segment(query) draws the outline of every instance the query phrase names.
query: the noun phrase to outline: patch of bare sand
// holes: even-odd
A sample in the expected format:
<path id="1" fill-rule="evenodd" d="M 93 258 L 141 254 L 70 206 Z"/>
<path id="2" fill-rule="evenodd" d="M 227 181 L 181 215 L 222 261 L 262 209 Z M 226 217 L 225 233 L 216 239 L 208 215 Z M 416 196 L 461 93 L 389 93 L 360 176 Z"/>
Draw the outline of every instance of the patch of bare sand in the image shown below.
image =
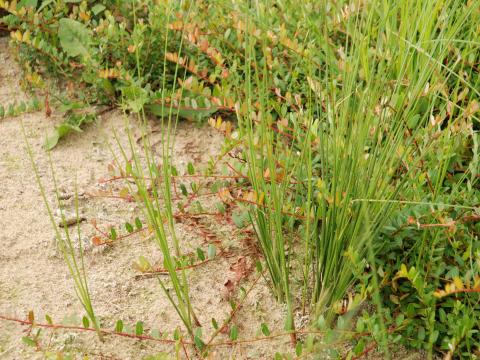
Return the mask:
<path id="1" fill-rule="evenodd" d="M 72 313 L 82 317 L 83 311 L 75 295 L 72 282 L 65 264 L 56 250 L 53 231 L 26 151 L 21 129 L 22 119 L 49 201 L 54 205 L 54 188 L 49 169 L 48 154 L 41 148 L 46 134 L 60 119 L 59 115 L 48 118 L 41 112 L 0 120 L 0 315 L 24 319 L 30 310 L 34 311 L 37 321 L 44 322 L 44 315 L 48 313 L 56 324 Z M 136 280 L 132 264 L 141 255 L 152 261 L 161 261 L 161 254 L 154 242 L 145 237 L 135 236 L 103 250 L 91 246 L 90 239 L 96 232 L 88 222 L 95 218 L 100 225 L 121 225 L 126 221 L 131 221 L 138 212 L 137 204 L 113 199 L 87 197 L 79 200 L 80 210 L 88 220 L 81 225 L 82 238 L 87 248 L 85 256 L 89 284 L 95 310 L 104 328 L 113 329 L 116 319 L 122 319 L 126 325 L 133 326 L 136 321 L 144 321 L 146 330 L 155 329 L 171 334 L 176 327 L 181 325 L 177 316 L 155 279 Z M 111 112 L 104 115 L 81 134 L 73 134 L 61 142 L 51 155 L 61 189 L 67 192 L 74 191 L 75 177 L 80 191 L 94 191 L 99 189 L 98 179 L 108 176 L 107 168 L 112 159 L 108 143 L 117 151 L 112 131 L 117 130 L 123 146 L 127 146 L 124 116 L 117 112 Z M 89 358 L 136 359 L 163 351 L 174 355 L 174 348 L 149 341 L 140 341 L 109 335 L 102 344 L 94 334 L 62 330 L 43 330 L 42 347 L 56 351 L 72 351 L 78 358 L 87 353 Z M 216 260 L 188 272 L 192 302 L 202 324 L 205 338 L 213 331 L 210 318 L 215 318 L 219 324 L 232 312 L 229 303 L 221 297 L 230 266 L 239 259 L 218 257 Z M 274 301 L 265 283 L 262 279 L 256 286 L 235 318 L 240 338 L 258 337 L 259 323 L 266 322 L 272 330 L 282 331 L 283 308 Z M 198 128 L 191 124 L 181 123 L 177 132 L 175 150 L 175 161 L 181 169 L 191 160 L 204 163 L 219 152 L 223 138 L 208 128 Z M 40 359 L 46 357 L 44 353 L 22 343 L 26 328 L 15 323 L 0 320 L 0 359 Z M 288 337 L 271 341 L 232 347 L 217 348 L 210 353 L 211 359 L 256 359 L 271 358 L 275 352 L 291 350 Z M 0 105 L 27 98 L 19 86 L 20 73 L 8 48 L 6 39 L 0 39 Z M 183 224 L 178 224 L 178 233 L 184 249 L 191 251 L 205 242 L 202 237 Z M 228 241 L 241 251 L 242 243 L 231 236 L 233 229 L 224 224 L 218 226 L 218 234 L 228 234 Z M 139 130 L 132 120 L 131 131 L 138 136 Z M 254 279 L 252 275 L 243 285 L 247 289 Z M 218 340 L 227 340 L 227 335 L 219 335 Z M 196 358 L 191 348 L 188 356 Z M 215 227 L 215 221 L 211 220 L 209 226 Z"/>

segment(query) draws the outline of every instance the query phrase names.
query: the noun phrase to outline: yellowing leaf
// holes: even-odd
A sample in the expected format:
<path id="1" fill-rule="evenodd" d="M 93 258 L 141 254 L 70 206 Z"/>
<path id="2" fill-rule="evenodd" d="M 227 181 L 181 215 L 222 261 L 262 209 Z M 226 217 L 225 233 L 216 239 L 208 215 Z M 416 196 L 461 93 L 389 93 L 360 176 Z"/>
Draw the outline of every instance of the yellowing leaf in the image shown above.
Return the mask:
<path id="1" fill-rule="evenodd" d="M 233 199 L 233 198 L 228 188 L 222 188 L 218 191 L 218 195 L 223 202 L 228 203 L 232 201 Z"/>
<path id="2" fill-rule="evenodd" d="M 109 69 L 104 69 L 99 71 L 98 74 L 99 77 L 105 79 L 119 78 L 120 77 L 120 73 L 118 69 L 114 68 L 107 68 Z"/>
<path id="3" fill-rule="evenodd" d="M 168 28 L 172 30 L 182 30 L 184 26 L 184 23 L 181 21 L 176 21 L 168 25 Z"/>
<path id="4" fill-rule="evenodd" d="M 88 22 L 90 19 L 91 18 L 89 14 L 85 12 L 80 12 L 79 14 L 80 20 L 81 18 L 84 22 Z"/>
<path id="5" fill-rule="evenodd" d="M 469 117 L 473 115 L 480 110 L 480 103 L 475 100 L 474 100 L 470 102 L 466 108 L 464 113 L 464 117 Z"/>
<path id="6" fill-rule="evenodd" d="M 463 282 L 457 275 L 454 279 L 455 288 L 459 290 L 461 290 L 465 287 L 464 286 Z"/>
<path id="7" fill-rule="evenodd" d="M 25 31 L 25 32 L 22 37 L 22 41 L 26 43 L 29 43 L 30 39 L 30 31 L 29 30 Z"/>
<path id="8" fill-rule="evenodd" d="M 124 188 L 120 190 L 119 195 L 120 197 L 124 198 L 128 198 L 130 197 L 130 193 L 128 188 Z"/>

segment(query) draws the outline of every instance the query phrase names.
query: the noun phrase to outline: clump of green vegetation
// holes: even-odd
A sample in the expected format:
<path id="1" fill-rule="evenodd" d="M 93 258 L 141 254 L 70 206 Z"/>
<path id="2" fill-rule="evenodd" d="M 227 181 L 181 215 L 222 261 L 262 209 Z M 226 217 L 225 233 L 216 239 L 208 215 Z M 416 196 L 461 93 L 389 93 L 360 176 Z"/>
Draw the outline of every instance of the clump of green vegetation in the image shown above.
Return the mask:
<path id="1" fill-rule="evenodd" d="M 42 106 L 37 98 L 28 101 L 24 101 L 17 103 L 12 103 L 5 106 L 0 104 L 0 120 L 6 117 L 17 116 L 21 114 L 38 111 L 41 110 Z"/>
<path id="2" fill-rule="evenodd" d="M 236 137 L 225 127 L 227 149 L 239 149 L 239 157 L 231 161 L 237 175 L 248 180 L 248 195 L 242 203 L 243 212 L 233 220 L 240 226 L 253 225 L 274 296 L 288 306 L 285 328 L 295 338 L 294 310 L 310 313 L 311 325 L 352 343 L 351 356 L 362 357 L 378 345 L 388 357 L 388 348 L 397 343 L 427 351 L 430 358 L 441 352 L 448 358 L 479 356 L 480 229 L 479 190 L 479 42 L 480 4 L 477 0 L 409 1 L 388 2 L 376 1 L 268 1 L 251 4 L 233 1 L 161 2 L 144 0 L 133 2 L 107 1 L 0 1 L 0 7 L 10 12 L 3 20 L 7 24 L 25 72 L 24 85 L 43 93 L 51 76 L 58 78 L 57 96 L 74 117 L 58 127 L 46 147 L 53 148 L 61 137 L 91 120 L 73 111 L 91 104 L 121 107 L 144 121 L 148 113 L 160 118 L 165 127 L 162 174 L 146 149 L 147 171 L 134 155 L 133 166 L 124 152 L 126 174 L 134 178 L 150 226 L 154 229 L 177 295 L 173 302 L 197 348 L 204 351 L 204 343 L 195 331 L 195 318 L 190 305 L 186 277 L 177 275 L 166 234 L 170 233 L 177 257 L 179 245 L 175 235 L 171 195 L 173 129 L 180 118 L 198 121 L 207 119 L 219 129 L 224 119 L 238 119 Z M 163 187 L 149 194 L 146 179 L 158 179 Z M 376 306 L 366 311 L 368 301 Z"/>

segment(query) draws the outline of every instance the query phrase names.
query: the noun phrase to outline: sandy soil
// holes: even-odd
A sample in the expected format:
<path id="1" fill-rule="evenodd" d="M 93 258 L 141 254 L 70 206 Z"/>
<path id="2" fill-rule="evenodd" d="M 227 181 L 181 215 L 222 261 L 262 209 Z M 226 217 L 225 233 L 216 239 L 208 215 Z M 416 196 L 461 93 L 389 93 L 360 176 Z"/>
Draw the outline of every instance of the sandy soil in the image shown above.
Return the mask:
<path id="1" fill-rule="evenodd" d="M 54 208 L 54 185 L 49 170 L 48 153 L 41 148 L 45 135 L 61 118 L 60 113 L 48 118 L 42 112 L 0 119 L 0 315 L 22 319 L 33 309 L 37 322 L 44 322 L 46 313 L 57 323 L 72 315 L 83 316 L 83 310 L 75 296 L 73 284 L 64 261 L 56 249 L 54 235 L 25 147 L 20 125 L 23 121 L 48 198 Z M 138 321 L 144 321 L 146 330 L 156 329 L 170 334 L 181 323 L 154 278 L 137 280 L 131 264 L 142 255 L 153 262 L 161 260 L 161 253 L 149 237 L 133 236 L 113 246 L 92 246 L 90 239 L 97 233 L 89 222 L 94 218 L 100 227 L 105 228 L 109 225 L 121 225 L 133 219 L 139 212 L 137 204 L 116 199 L 109 199 L 87 196 L 79 200 L 80 210 L 87 220 L 81 224 L 81 240 L 85 246 L 85 260 L 94 306 L 104 328 L 113 329 L 116 320 L 122 319 L 126 325 L 132 326 Z M 108 165 L 113 159 L 107 143 L 112 144 L 114 151 L 119 152 L 113 138 L 113 128 L 119 133 L 120 140 L 126 147 L 127 141 L 124 116 L 114 111 L 105 114 L 82 133 L 68 136 L 51 154 L 61 192 L 73 193 L 76 176 L 79 191 L 90 193 L 104 189 L 98 180 L 108 177 Z M 102 343 L 91 333 L 60 330 L 44 330 L 41 341 L 44 352 L 24 344 L 21 338 L 26 335 L 27 327 L 11 322 L 0 320 L 0 359 L 40 359 L 48 356 L 47 352 L 72 353 L 78 358 L 87 353 L 89 358 L 122 359 L 138 359 L 164 351 L 175 356 L 174 348 L 149 341 L 142 341 L 110 336 Z M 214 219 L 202 224 L 215 232 L 223 245 L 235 250 L 237 255 L 228 258 L 220 257 L 188 273 L 191 286 L 191 296 L 205 335 L 212 332 L 211 317 L 221 323 L 231 311 L 230 305 L 224 298 L 225 282 L 231 275 L 230 267 L 242 257 L 248 249 L 234 234 L 236 229 L 228 224 L 216 224 Z M 282 329 L 283 308 L 275 303 L 262 279 L 257 284 L 236 316 L 235 322 L 239 328 L 239 339 L 258 336 L 260 322 L 268 323 L 272 331 Z M 175 148 L 175 162 L 183 169 L 188 161 L 205 163 L 219 152 L 223 140 L 220 135 L 208 127 L 198 128 L 188 123 L 180 123 Z M 7 39 L 0 39 L 0 105 L 26 98 L 19 86 L 20 72 L 7 45 Z M 273 341 L 256 343 L 252 345 L 218 348 L 209 355 L 214 359 L 254 359 L 271 358 L 276 351 L 290 350 L 288 337 Z M 205 244 L 205 239 L 187 224 L 179 223 L 177 229 L 184 251 L 190 251 Z M 133 120 L 129 128 L 136 138 L 140 132 Z M 252 274 L 242 285 L 247 289 L 254 279 Z M 195 358 L 195 354 L 189 349 L 189 358 Z M 118 192 L 115 183 L 110 189 Z M 226 335 L 220 335 L 218 340 L 226 339 Z M 184 353 L 180 352 L 179 358 L 186 358 Z M 159 126 L 152 121 L 150 127 Z M 73 205 L 67 200 L 67 208 Z"/>

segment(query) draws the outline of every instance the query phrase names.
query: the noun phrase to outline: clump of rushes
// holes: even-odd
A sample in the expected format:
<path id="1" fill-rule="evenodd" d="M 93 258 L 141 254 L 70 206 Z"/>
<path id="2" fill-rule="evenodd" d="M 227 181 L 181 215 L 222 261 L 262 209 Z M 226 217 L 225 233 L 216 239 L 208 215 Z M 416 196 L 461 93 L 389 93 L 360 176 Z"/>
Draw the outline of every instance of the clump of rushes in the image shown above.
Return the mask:
<path id="1" fill-rule="evenodd" d="M 75 182 L 75 210 L 77 233 L 79 241 L 78 250 L 76 251 L 69 229 L 61 201 L 53 164 L 49 153 L 49 160 L 52 178 L 55 190 L 55 194 L 63 225 L 61 229 L 55 220 L 52 209 L 49 204 L 44 186 L 39 175 L 38 167 L 35 162 L 34 156 L 26 135 L 24 126 L 22 120 L 22 131 L 25 141 L 26 149 L 34 171 L 36 180 L 38 185 L 53 228 L 55 232 L 56 244 L 62 255 L 74 282 L 74 287 L 76 295 L 83 307 L 89 320 L 93 325 L 97 332 L 99 339 L 103 342 L 103 337 L 100 328 L 99 321 L 95 314 L 88 286 L 88 279 L 85 267 L 83 255 L 83 246 L 80 235 L 80 218 L 79 213 L 77 188 Z"/>
<path id="2" fill-rule="evenodd" d="M 179 316 L 189 334 L 199 350 L 203 350 L 204 345 L 199 332 L 194 330 L 202 325 L 196 316 L 190 300 L 189 287 L 185 269 L 179 270 L 176 267 L 175 257 L 180 258 L 182 254 L 179 240 L 176 234 L 173 210 L 171 179 L 173 175 L 172 164 L 172 155 L 174 140 L 173 136 L 178 119 L 178 114 L 174 114 L 173 107 L 164 106 L 160 115 L 162 126 L 162 146 L 161 169 L 156 163 L 152 154 L 148 136 L 145 132 L 142 137 L 143 154 L 142 159 L 130 132 L 128 132 L 129 145 L 128 149 L 123 148 L 116 133 L 115 137 L 121 151 L 122 161 L 111 151 L 118 165 L 125 163 L 126 176 L 131 176 L 135 183 L 135 190 L 142 204 L 142 211 L 154 233 L 154 239 L 162 253 L 163 257 L 164 267 L 168 272 L 169 279 L 173 287 L 175 297 L 170 293 L 161 277 L 157 277 L 160 286 Z M 167 60 L 164 59 L 162 95 L 162 103 L 165 103 L 167 91 L 175 92 L 176 87 L 176 79 L 173 84 L 173 90 L 167 90 L 166 78 L 167 66 Z M 133 109 L 126 104 L 124 108 L 136 113 L 137 120 L 144 125 L 142 130 L 146 130 L 146 119 L 143 105 L 138 109 Z M 140 56 L 136 56 L 137 62 L 137 76 L 142 77 L 141 69 L 143 65 Z M 133 31 L 139 36 L 138 40 L 137 49 L 141 48 L 141 29 Z M 170 41 L 168 29 L 164 39 L 165 49 Z M 168 20 L 174 9 L 167 10 Z M 178 63 L 174 75 L 175 80 L 178 75 Z M 182 41 L 179 46 L 178 53 L 182 52 Z M 128 129 L 128 118 L 126 117 L 126 128 Z M 131 157 L 126 153 L 129 149 Z M 136 24 L 140 29 L 142 24 Z"/>
<path id="3" fill-rule="evenodd" d="M 288 314 L 287 328 L 293 330 L 291 297 L 292 277 L 296 272 L 290 270 L 292 256 L 303 257 L 303 304 L 310 304 L 315 314 L 333 313 L 335 303 L 343 298 L 354 280 L 354 273 L 372 261 L 368 249 L 374 254 L 383 246 L 377 236 L 405 194 L 409 194 L 409 181 L 421 175 L 423 154 L 428 148 L 419 150 L 415 140 L 429 124 L 429 120 L 444 106 L 441 86 L 454 80 L 477 92 L 472 85 L 464 81 L 442 62 L 448 57 L 449 48 L 470 13 L 460 1 L 420 1 L 414 6 L 391 2 L 359 4 L 357 9 L 346 6 L 340 26 L 334 22 L 324 21 L 319 27 L 317 19 L 331 19 L 332 9 L 325 4 L 316 6 L 299 4 L 298 12 L 309 35 L 304 48 L 295 48 L 292 74 L 302 68 L 304 81 L 309 89 L 298 99 L 298 112 L 283 114 L 267 96 L 278 82 L 270 71 L 268 62 L 256 60 L 270 51 L 267 39 L 250 35 L 249 27 L 267 28 L 270 20 L 268 3 L 245 11 L 246 41 L 244 79 L 236 79 L 245 96 L 245 104 L 238 106 L 239 124 L 245 139 L 245 155 L 249 177 L 258 201 L 250 210 L 251 216 L 277 298 L 287 303 Z M 298 243 L 285 236 L 286 231 L 300 227 L 304 243 Z M 412 24 L 410 19 L 421 19 Z"/>
<path id="4" fill-rule="evenodd" d="M 288 251 L 288 243 L 284 235 L 283 223 L 284 225 L 283 206 L 286 200 L 289 181 L 291 174 L 279 174 L 278 163 L 279 153 L 291 150 L 287 148 L 278 149 L 274 133 L 272 129 L 272 119 L 268 110 L 268 85 L 269 78 L 267 69 L 265 65 L 261 68 L 262 73 L 251 71 L 259 65 L 254 61 L 257 57 L 256 40 L 251 36 L 247 36 L 245 50 L 244 86 L 245 100 L 244 112 L 237 111 L 240 131 L 246 143 L 244 154 L 248 164 L 248 176 L 251 182 L 258 206 L 252 206 L 250 213 L 250 218 L 254 227 L 272 284 L 273 292 L 278 301 L 287 303 L 287 315 L 285 325 L 285 329 L 292 332 L 292 342 L 296 342 L 292 300 L 290 288 L 290 271 Z M 247 30 L 251 25 L 252 19 L 247 11 L 245 21 Z M 290 168 L 295 157 L 291 156 L 286 161 L 285 168 Z M 258 98 L 254 98 L 253 87 L 258 87 Z"/>

